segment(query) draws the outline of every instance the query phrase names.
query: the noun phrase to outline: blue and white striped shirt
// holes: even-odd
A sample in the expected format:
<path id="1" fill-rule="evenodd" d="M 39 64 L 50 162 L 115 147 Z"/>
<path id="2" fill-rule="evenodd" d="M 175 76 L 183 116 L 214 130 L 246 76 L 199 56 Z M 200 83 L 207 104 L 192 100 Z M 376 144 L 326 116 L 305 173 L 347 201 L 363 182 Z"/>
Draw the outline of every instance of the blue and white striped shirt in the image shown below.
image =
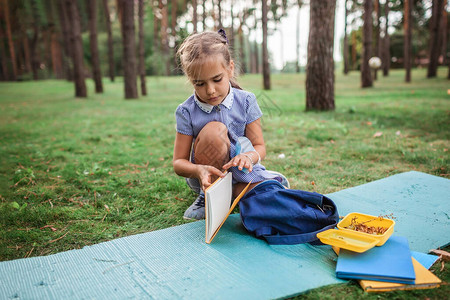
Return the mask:
<path id="1" fill-rule="evenodd" d="M 246 125 L 255 121 L 262 117 L 262 112 L 258 105 L 255 95 L 249 92 L 230 87 L 230 92 L 220 105 L 214 106 L 201 102 L 196 97 L 195 93 L 177 107 L 175 114 L 177 124 L 176 129 L 178 133 L 193 136 L 193 143 L 202 129 L 208 122 L 217 121 L 226 125 L 230 142 L 230 159 L 236 155 L 236 150 L 235 145 L 238 137 L 245 136 Z M 247 174 L 241 171 L 236 167 L 231 168 L 234 182 L 259 182 L 268 179 L 276 178 L 277 176 L 267 172 L 263 165 L 258 164 L 253 167 L 253 171 Z M 242 149 L 243 153 L 252 149 Z M 193 161 L 193 153 L 191 153 L 191 161 Z"/>

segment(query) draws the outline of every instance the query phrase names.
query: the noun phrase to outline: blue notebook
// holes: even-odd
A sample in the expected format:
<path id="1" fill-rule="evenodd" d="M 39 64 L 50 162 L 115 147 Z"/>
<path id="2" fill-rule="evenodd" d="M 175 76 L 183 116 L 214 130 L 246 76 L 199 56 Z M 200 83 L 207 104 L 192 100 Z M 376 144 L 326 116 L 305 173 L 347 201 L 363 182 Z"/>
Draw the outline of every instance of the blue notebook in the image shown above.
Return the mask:
<path id="1" fill-rule="evenodd" d="M 336 277 L 343 279 L 361 279 L 392 282 L 400 283 L 413 284 L 415 279 L 415 273 L 411 257 L 408 241 L 405 237 L 397 236 L 392 236 L 383 246 L 375 247 L 363 253 L 358 253 L 343 249 L 340 250 L 336 267 Z"/>

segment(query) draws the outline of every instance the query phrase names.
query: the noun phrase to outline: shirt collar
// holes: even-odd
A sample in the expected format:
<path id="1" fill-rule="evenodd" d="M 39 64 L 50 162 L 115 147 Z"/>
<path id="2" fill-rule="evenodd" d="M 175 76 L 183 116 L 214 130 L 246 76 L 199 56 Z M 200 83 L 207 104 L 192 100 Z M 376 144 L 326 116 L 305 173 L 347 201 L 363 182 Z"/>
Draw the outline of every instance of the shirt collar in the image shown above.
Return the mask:
<path id="1" fill-rule="evenodd" d="M 195 91 L 194 92 L 194 100 L 198 107 L 203 111 L 207 113 L 211 113 L 212 109 L 213 111 L 214 106 L 207 103 L 201 102 L 197 97 Z M 219 105 L 223 105 L 224 106 L 228 109 L 231 109 L 233 102 L 233 90 L 230 83 L 229 93 L 225 98 Z"/>

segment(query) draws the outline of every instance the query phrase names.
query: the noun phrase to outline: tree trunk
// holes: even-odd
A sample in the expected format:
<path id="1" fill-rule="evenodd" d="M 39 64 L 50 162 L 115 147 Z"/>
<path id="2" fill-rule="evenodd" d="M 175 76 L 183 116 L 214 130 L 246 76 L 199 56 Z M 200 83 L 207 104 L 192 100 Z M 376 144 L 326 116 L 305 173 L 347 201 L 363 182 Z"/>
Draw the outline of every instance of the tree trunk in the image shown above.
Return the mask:
<path id="1" fill-rule="evenodd" d="M 262 3 L 262 23 L 263 39 L 262 46 L 263 68 L 263 86 L 265 90 L 271 90 L 270 75 L 270 71 L 269 60 L 267 42 L 267 24 L 268 20 L 267 19 L 267 13 L 268 9 L 267 4 L 267 0 L 263 0 Z"/>
<path id="2" fill-rule="evenodd" d="M 388 1 L 384 4 L 385 24 L 385 29 L 383 43 L 383 72 L 383 76 L 388 76 L 389 74 L 391 57 L 390 52 L 390 38 L 388 30 L 389 22 L 389 16 L 390 10 Z"/>
<path id="3" fill-rule="evenodd" d="M 176 40 L 177 32 L 176 33 L 177 17 L 177 13 L 178 1 L 176 0 L 172 0 L 171 13 L 171 32 L 173 40 Z M 179 68 L 176 67 L 178 63 L 176 52 L 177 47 L 173 47 L 171 50 L 172 64 L 170 65 L 175 66 L 174 71 L 175 74 L 179 74 L 178 73 Z M 204 18 L 206 18 L 205 16 L 206 14 L 204 10 L 204 12 Z M 203 8 L 204 6 L 205 0 L 204 2 L 203 0 Z M 205 31 L 205 27 L 203 24 L 203 28 Z"/>
<path id="4" fill-rule="evenodd" d="M 177 13 L 178 1 L 176 0 L 172 0 L 171 13 L 171 33 L 172 37 L 176 38 L 176 33 L 177 17 Z M 203 1 L 203 23 L 205 18 L 206 13 L 204 7 L 205 1 Z M 203 30 L 205 30 L 205 25 L 203 25 Z"/>
<path id="5" fill-rule="evenodd" d="M 368 87 L 373 87 L 373 81 L 370 67 L 368 62 L 371 57 L 372 41 L 372 13 L 373 5 L 372 0 L 365 0 L 364 5 L 364 14 L 363 37 L 363 51 L 361 69 L 361 85 L 363 88 Z"/>
<path id="6" fill-rule="evenodd" d="M 219 0 L 217 1 L 218 11 L 218 23 L 219 29 L 222 28 L 223 28 L 222 19 L 222 13 L 221 0 Z"/>
<path id="7" fill-rule="evenodd" d="M 301 7 L 300 2 L 297 7 L 296 24 L 296 48 L 295 46 L 296 54 L 296 64 L 295 62 L 296 73 L 300 73 L 300 9 Z"/>
<path id="8" fill-rule="evenodd" d="M 348 0 L 345 0 L 344 5 L 345 12 L 344 19 L 344 35 L 343 48 L 343 52 L 344 68 L 343 72 L 346 76 L 349 72 L 349 55 L 348 42 L 347 25 L 348 9 L 347 4 Z"/>
<path id="9" fill-rule="evenodd" d="M 449 59 L 448 68 L 448 72 L 447 79 L 449 79 L 450 81 L 450 61 Z"/>
<path id="10" fill-rule="evenodd" d="M 381 59 L 380 48 L 381 50 L 380 41 L 380 5 L 379 0 L 375 0 L 374 4 L 375 8 L 376 20 L 375 35 L 375 39 L 374 50 L 375 56 Z M 377 80 L 378 67 L 373 70 L 374 76 L 374 80 Z"/>
<path id="11" fill-rule="evenodd" d="M 54 2 L 50 1 L 45 6 L 46 10 L 47 22 L 47 44 L 48 52 L 47 50 L 49 56 L 47 60 L 51 64 L 54 76 L 58 79 L 62 79 L 63 77 L 62 56 L 61 45 L 59 41 L 59 36 L 60 32 L 57 27 L 54 15 Z"/>
<path id="12" fill-rule="evenodd" d="M 93 78 L 95 83 L 95 93 L 103 93 L 103 89 L 101 72 L 100 65 L 98 48 L 97 33 L 97 0 L 86 0 L 86 5 L 88 12 L 90 39 L 91 62 L 93 74 Z"/>
<path id="13" fill-rule="evenodd" d="M 139 12 L 139 46 L 139 71 L 140 79 L 141 93 L 143 96 L 147 95 L 146 83 L 145 70 L 145 60 L 144 29 L 143 22 L 145 13 L 144 2 L 143 0 L 139 0 L 138 4 L 139 6 L 138 12 Z"/>
<path id="14" fill-rule="evenodd" d="M 206 29 L 206 16 L 207 18 L 206 11 L 206 0 L 203 0 L 202 3 L 202 27 L 204 32 Z M 173 2 L 178 2 L 174 0 L 173 0 Z"/>
<path id="15" fill-rule="evenodd" d="M 243 27 L 245 23 L 245 19 L 246 15 L 244 11 L 243 13 L 241 21 L 240 19 L 240 24 L 238 30 L 239 41 L 240 45 L 239 49 L 240 53 L 240 61 L 242 75 L 243 74 L 247 73 L 247 68 L 245 52 L 245 44 L 243 31 Z"/>
<path id="16" fill-rule="evenodd" d="M 356 31 L 354 30 L 352 31 L 351 40 L 351 47 L 352 67 L 350 68 L 355 69 L 357 69 L 357 49 L 356 51 L 357 46 L 356 35 Z"/>
<path id="17" fill-rule="evenodd" d="M 38 51 L 38 45 L 39 29 L 38 25 L 34 20 L 33 23 L 33 34 L 30 45 L 31 62 L 33 77 L 34 81 L 39 79 L 39 75 L 40 61 Z M 36 19 L 36 15 L 35 18 L 33 19 Z"/>
<path id="18" fill-rule="evenodd" d="M 161 53 L 163 53 L 162 57 L 164 61 L 166 69 L 165 72 L 166 76 L 170 76 L 170 62 L 171 60 L 169 58 L 170 52 L 168 34 L 168 29 L 169 23 L 168 16 L 167 5 L 164 5 L 161 10 L 162 19 L 161 20 L 161 39 L 162 43 L 161 48 Z"/>
<path id="19" fill-rule="evenodd" d="M 10 19 L 10 12 L 8 4 L 8 0 L 3 0 L 3 4 L 4 15 L 6 26 L 6 34 L 8 39 L 8 43 L 11 61 L 13 73 L 13 77 L 11 79 L 15 81 L 17 78 L 18 73 L 16 57 L 14 43 L 12 39 L 12 35 Z"/>
<path id="20" fill-rule="evenodd" d="M 153 17 L 153 49 L 154 51 L 158 51 L 160 43 L 160 17 L 159 19 L 160 14 L 160 7 L 162 6 L 162 1 L 160 0 L 158 2 L 154 1 L 150 3 L 153 3 L 152 8 L 154 12 Z M 155 13 L 158 12 L 159 12 L 159 13 Z"/>
<path id="21" fill-rule="evenodd" d="M 114 82 L 115 78 L 115 72 L 113 43 L 113 39 L 111 26 L 111 22 L 109 9 L 108 4 L 108 0 L 102 0 L 105 14 L 106 26 L 108 38 L 108 53 L 109 71 L 109 75 L 111 82 Z"/>
<path id="22" fill-rule="evenodd" d="M 308 42 L 308 57 L 306 71 L 306 110 L 335 110 L 334 91 L 334 61 L 333 57 L 334 37 L 334 27 L 336 0 L 326 0 L 321 1 L 310 1 L 310 28 Z"/>
<path id="23" fill-rule="evenodd" d="M 136 53 L 135 36 L 134 13 L 134 1 L 120 0 L 122 5 L 123 13 L 122 19 L 123 59 L 124 81 L 125 99 L 134 99 L 138 98 L 137 84 L 136 73 Z"/>
<path id="24" fill-rule="evenodd" d="M 196 33 L 197 31 L 198 14 L 197 11 L 197 0 L 192 0 L 193 12 L 192 22 L 193 24 L 193 32 Z"/>
<path id="25" fill-rule="evenodd" d="M 234 26 L 235 28 L 234 21 L 235 19 L 233 11 L 233 2 L 231 2 L 231 12 L 230 10 L 231 18 L 231 23 L 230 34 L 228 40 L 229 38 L 229 45 L 233 48 L 235 44 L 235 37 Z"/>
<path id="26" fill-rule="evenodd" d="M 30 51 L 27 33 L 26 32 L 27 28 L 23 25 L 21 25 L 21 36 L 23 48 L 24 62 L 25 66 L 25 70 L 27 73 L 31 72 L 31 60 Z"/>
<path id="27" fill-rule="evenodd" d="M 433 0 L 430 32 L 429 53 L 429 63 L 428 67 L 427 78 L 436 77 L 437 73 L 438 63 L 439 65 L 440 45 L 440 40 L 439 28 L 441 24 L 442 13 L 444 5 L 444 0 Z"/>
<path id="28" fill-rule="evenodd" d="M 411 1 L 409 0 L 404 0 L 404 58 L 405 78 L 405 82 L 411 82 L 411 55 L 412 51 L 411 40 Z"/>
<path id="29" fill-rule="evenodd" d="M 66 79 L 69 81 L 73 81 L 73 72 L 71 64 L 72 60 L 72 56 L 70 42 L 70 38 L 68 18 L 66 8 L 64 1 L 57 1 L 59 19 L 62 33 L 62 38 L 64 55 L 63 60 L 63 67 Z"/>
<path id="30" fill-rule="evenodd" d="M 58 31 L 57 33 L 55 29 L 51 31 L 51 52 L 53 71 L 57 79 L 62 79 L 64 75 L 62 61 L 62 54 L 61 47 L 58 36 Z"/>
<path id="31" fill-rule="evenodd" d="M 2 73 L 3 75 L 2 80 L 6 80 L 5 81 L 9 80 L 9 74 L 7 65 L 7 58 L 6 53 L 7 51 L 3 42 L 4 36 L 3 28 L 4 27 L 0 26 L 0 55 L 1 59 Z"/>
<path id="32" fill-rule="evenodd" d="M 448 33 L 448 29 L 447 25 L 448 19 L 448 14 L 445 8 L 447 0 L 444 0 L 444 4 L 443 13 L 441 20 L 441 26 L 440 24 L 441 32 L 441 43 L 440 57 L 442 54 L 443 60 L 442 64 L 446 66 L 447 60 L 447 51 Z"/>
<path id="33" fill-rule="evenodd" d="M 73 60 L 74 72 L 75 94 L 76 97 L 87 97 L 87 91 L 85 81 L 85 77 L 83 59 L 83 52 L 81 34 L 81 24 L 79 12 L 76 0 L 65 0 L 67 11 L 67 15 L 69 19 L 70 36 Z"/>

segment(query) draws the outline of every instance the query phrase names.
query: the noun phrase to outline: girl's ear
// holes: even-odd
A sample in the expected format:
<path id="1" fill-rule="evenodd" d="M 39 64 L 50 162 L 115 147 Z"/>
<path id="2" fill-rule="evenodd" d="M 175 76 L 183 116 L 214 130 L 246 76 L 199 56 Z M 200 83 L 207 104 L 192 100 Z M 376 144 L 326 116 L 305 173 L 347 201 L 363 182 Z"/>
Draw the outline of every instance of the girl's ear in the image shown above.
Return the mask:
<path id="1" fill-rule="evenodd" d="M 234 61 L 232 60 L 230 60 L 230 62 L 228 70 L 229 74 L 228 74 L 231 79 L 234 75 L 234 66 L 235 68 Z"/>

